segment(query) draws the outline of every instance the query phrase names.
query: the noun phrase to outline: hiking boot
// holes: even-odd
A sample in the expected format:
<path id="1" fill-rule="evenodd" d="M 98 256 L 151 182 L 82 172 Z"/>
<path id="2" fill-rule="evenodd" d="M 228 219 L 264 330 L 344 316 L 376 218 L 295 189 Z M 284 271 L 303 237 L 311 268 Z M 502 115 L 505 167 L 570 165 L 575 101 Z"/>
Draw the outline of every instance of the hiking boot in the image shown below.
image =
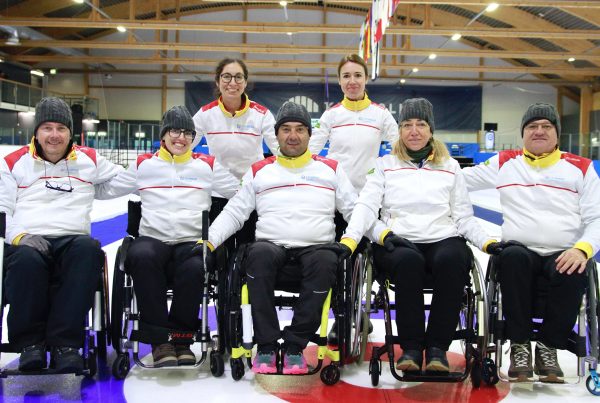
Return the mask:
<path id="1" fill-rule="evenodd" d="M 57 373 L 80 373 L 84 368 L 83 358 L 79 353 L 79 349 L 72 347 L 53 347 L 51 354 L 51 361 Z"/>
<path id="2" fill-rule="evenodd" d="M 291 345 L 286 346 L 286 350 L 284 355 L 283 366 L 283 374 L 292 374 L 296 375 L 308 373 L 308 368 L 306 360 L 303 355 L 301 347 L 294 344 L 289 344 Z"/>
<path id="3" fill-rule="evenodd" d="M 406 349 L 408 350 L 404 350 L 402 355 L 397 362 L 396 368 L 404 372 L 420 372 L 421 370 L 423 359 L 423 355 L 422 351 L 416 350 L 410 350 Z"/>
<path id="4" fill-rule="evenodd" d="M 153 365 L 155 368 L 159 368 L 173 366 L 177 366 L 178 362 L 174 346 L 170 343 L 164 343 L 159 345 L 152 345 L 152 349 Z"/>
<path id="5" fill-rule="evenodd" d="M 529 341 L 525 343 L 511 343 L 510 352 L 510 366 L 508 372 L 509 382 L 526 382 L 533 381 L 533 373 L 531 353 L 531 345 Z"/>
<path id="6" fill-rule="evenodd" d="M 277 373 L 277 351 L 273 349 L 261 350 L 259 349 L 254 359 L 252 366 L 252 371 L 257 374 L 272 374 Z"/>
<path id="7" fill-rule="evenodd" d="M 184 365 L 196 365 L 196 357 L 190 348 L 190 345 L 186 344 L 175 344 L 175 352 L 177 360 L 177 365 L 181 366 Z"/>
<path id="8" fill-rule="evenodd" d="M 548 383 L 564 383 L 564 375 L 559 365 L 557 357 L 557 350 L 538 341 L 536 344 L 535 353 L 535 363 L 534 372 L 538 375 L 541 382 Z"/>
<path id="9" fill-rule="evenodd" d="M 426 349 L 426 371 L 431 373 L 432 372 L 438 374 L 449 373 L 449 363 L 448 363 L 446 351 L 436 347 L 430 347 Z"/>
<path id="10" fill-rule="evenodd" d="M 47 360 L 45 344 L 41 343 L 28 346 L 22 349 L 19 359 L 19 364 L 18 369 L 21 371 L 34 371 L 44 369 L 47 365 Z"/>

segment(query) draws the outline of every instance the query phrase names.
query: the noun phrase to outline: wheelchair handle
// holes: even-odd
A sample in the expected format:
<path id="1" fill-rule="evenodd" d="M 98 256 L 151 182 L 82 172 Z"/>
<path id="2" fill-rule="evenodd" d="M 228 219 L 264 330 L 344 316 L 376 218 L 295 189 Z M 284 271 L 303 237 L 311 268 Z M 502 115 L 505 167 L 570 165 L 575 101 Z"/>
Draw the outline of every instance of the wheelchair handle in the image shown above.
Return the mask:
<path id="1" fill-rule="evenodd" d="M 207 242 L 208 238 L 209 218 L 209 212 L 205 209 L 202 213 L 202 239 Z"/>
<path id="2" fill-rule="evenodd" d="M 0 212 L 0 238 L 3 239 L 5 238 L 6 232 L 6 213 L 4 212 Z"/>

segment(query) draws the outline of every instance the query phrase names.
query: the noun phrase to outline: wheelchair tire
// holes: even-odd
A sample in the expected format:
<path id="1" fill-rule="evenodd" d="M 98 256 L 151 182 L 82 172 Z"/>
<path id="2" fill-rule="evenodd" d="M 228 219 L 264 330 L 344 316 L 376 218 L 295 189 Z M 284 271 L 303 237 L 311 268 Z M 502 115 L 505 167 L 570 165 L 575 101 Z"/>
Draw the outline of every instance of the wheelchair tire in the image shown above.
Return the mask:
<path id="1" fill-rule="evenodd" d="M 119 262 L 121 258 L 122 247 L 119 247 L 115 259 L 115 267 L 113 273 L 112 289 L 111 295 L 112 299 L 111 304 L 111 318 L 110 329 L 111 343 L 115 351 L 120 354 L 124 353 L 121 349 L 121 345 L 120 341 L 123 334 L 123 320 L 125 301 L 125 273 L 119 269 Z"/>
<path id="2" fill-rule="evenodd" d="M 372 265 L 368 256 L 366 261 L 365 286 L 365 302 L 363 306 L 362 333 L 360 340 L 360 349 L 357 364 L 361 365 L 364 360 L 365 355 L 367 347 L 368 337 L 370 332 L 369 325 L 371 308 L 372 278 Z"/>
<path id="3" fill-rule="evenodd" d="M 224 371 L 224 361 L 222 355 L 218 352 L 213 350 L 210 354 L 210 366 L 211 374 L 215 377 L 219 377 L 223 375 Z"/>
<path id="4" fill-rule="evenodd" d="M 482 365 L 482 376 L 483 380 L 486 384 L 491 386 L 496 385 L 499 381 L 497 366 L 495 362 L 490 358 L 484 358 Z"/>
<path id="5" fill-rule="evenodd" d="M 98 369 L 97 356 L 95 352 L 90 351 L 90 352 L 87 359 L 87 368 L 90 372 L 84 376 L 87 378 L 91 378 L 95 376 L 97 372 Z"/>
<path id="6" fill-rule="evenodd" d="M 326 385 L 330 386 L 335 384 L 339 381 L 341 376 L 339 367 L 335 365 L 330 364 L 325 367 L 321 370 L 320 377 L 322 382 Z"/>
<path id="7" fill-rule="evenodd" d="M 232 377 L 235 381 L 239 381 L 243 377 L 245 372 L 244 368 L 244 364 L 242 358 L 233 359 L 233 357 L 230 361 L 231 373 Z"/>
<path id="8" fill-rule="evenodd" d="M 375 358 L 371 358 L 370 362 L 369 363 L 369 372 L 371 379 L 372 386 L 378 386 L 380 374 L 381 372 L 381 361 Z"/>
<path id="9" fill-rule="evenodd" d="M 126 354 L 118 354 L 113 363 L 112 368 L 112 373 L 115 378 L 121 380 L 125 379 L 130 369 L 130 358 L 128 353 Z"/>
<path id="10" fill-rule="evenodd" d="M 588 391 L 592 394 L 596 396 L 600 396 L 600 388 L 597 388 L 593 379 L 591 375 L 587 377 L 586 383 L 586 387 Z"/>
<path id="11" fill-rule="evenodd" d="M 482 376 L 482 372 L 483 368 L 482 364 L 480 360 L 476 358 L 473 361 L 470 374 L 471 381 L 473 388 L 477 389 L 481 386 Z"/>

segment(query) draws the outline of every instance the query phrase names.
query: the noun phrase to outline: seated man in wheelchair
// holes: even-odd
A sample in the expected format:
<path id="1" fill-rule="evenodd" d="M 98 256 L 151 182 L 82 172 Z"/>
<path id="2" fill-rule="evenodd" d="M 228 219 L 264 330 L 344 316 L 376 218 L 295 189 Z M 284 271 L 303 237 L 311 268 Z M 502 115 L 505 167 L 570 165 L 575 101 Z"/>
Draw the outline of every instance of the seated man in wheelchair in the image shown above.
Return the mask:
<path id="1" fill-rule="evenodd" d="M 464 237 L 480 248 L 492 242 L 475 219 L 458 162 L 451 158 L 443 142 L 434 138 L 434 120 L 431 102 L 422 97 L 403 101 L 400 117 L 400 137 L 393 147 L 392 153 L 377 159 L 374 168 L 370 170 L 342 242 L 348 239 L 359 240 L 370 227 L 367 236 L 375 243 L 373 250 L 375 267 L 386 273 L 395 286 L 396 325 L 403 353 L 397 363 L 397 369 L 415 374 L 422 369 L 424 349 L 426 360 L 426 372 L 436 374 L 448 373 L 449 366 L 446 354 L 457 326 L 462 297 L 472 262 Z M 433 294 L 427 329 L 425 330 L 423 289 L 428 272 L 433 278 Z"/>
<path id="2" fill-rule="evenodd" d="M 239 181 L 217 162 L 214 157 L 199 153 L 192 153 L 191 145 L 195 135 L 194 122 L 185 106 L 176 106 L 164 113 L 160 130 L 161 146 L 157 153 L 140 155 L 135 163 L 116 178 L 105 191 L 115 196 L 137 191 L 141 198 L 142 215 L 139 231 L 140 236 L 134 240 L 128 251 L 125 262 L 125 269 L 132 277 L 142 322 L 162 328 L 194 331 L 198 329 L 198 316 L 203 293 L 204 273 L 202 248 L 195 245 L 202 232 L 202 212 L 210 209 L 212 189 L 229 198 L 233 196 L 239 188 Z M 167 343 L 152 345 L 153 367 L 160 367 L 196 364 L 196 358 L 189 345 Z M 169 312 L 167 302 L 167 291 L 169 282 L 173 285 L 173 298 Z"/>
<path id="3" fill-rule="evenodd" d="M 511 381 L 531 381 L 534 371 L 542 382 L 562 383 L 564 374 L 558 363 L 556 350 L 565 348 L 568 336 L 573 327 L 587 282 L 585 272 L 586 262 L 600 249 L 600 210 L 598 206 L 600 182 L 591 160 L 559 150 L 560 118 L 555 107 L 551 104 L 539 103 L 529 106 L 522 119 L 521 128 L 524 149 L 502 151 L 482 164 L 463 170 L 469 190 L 498 188 L 504 221 L 502 225 L 502 242 L 491 246 L 489 250 L 499 254 L 498 278 L 502 295 L 507 336 L 511 341 L 511 363 L 508 374 Z M 537 339 L 534 369 L 531 360 L 532 315 L 535 279 L 538 275 L 546 277 L 550 283 L 542 325 Z"/>
<path id="4" fill-rule="evenodd" d="M 90 148 L 73 145 L 73 121 L 70 107 L 61 99 L 50 97 L 41 100 L 36 106 L 34 135 L 30 144 L 6 156 L 0 163 L 0 209 L 6 212 L 7 222 L 6 247 L 4 256 L 6 301 L 10 306 L 8 317 L 8 334 L 11 345 L 21 350 L 19 371 L 37 371 L 47 366 L 46 346 L 51 347 L 51 363 L 57 372 L 77 372 L 83 369 L 83 360 L 78 350 L 83 345 L 85 316 L 91 308 L 104 263 L 104 255 L 97 242 L 90 237 L 90 215 L 95 194 L 94 185 L 109 181 L 124 169 L 111 163 Z"/>
<path id="5" fill-rule="evenodd" d="M 257 373 L 276 373 L 280 337 L 284 340 L 283 374 L 301 374 L 309 371 L 302 353 L 310 338 L 319 327 L 322 306 L 330 289 L 335 283 L 338 260 L 338 252 L 349 255 L 355 244 L 348 247 L 333 243 L 335 238 L 334 213 L 337 208 L 349 220 L 356 197 L 355 191 L 348 178 L 336 161 L 313 155 L 308 151 L 308 143 L 311 133 L 311 120 L 305 106 L 286 101 L 277 114 L 275 130 L 281 154 L 253 164 L 243 178 L 242 189 L 229 202 L 210 228 L 209 237 L 211 248 L 219 245 L 241 227 L 253 211 L 257 211 L 256 242 L 249 246 L 244 264 L 248 279 L 248 286 L 257 352 L 252 369 Z M 279 327 L 273 296 L 276 281 L 301 281 L 301 289 L 291 325 L 285 327 L 282 334 Z M 299 263 L 300 271 L 288 271 L 285 265 L 291 262 Z"/>

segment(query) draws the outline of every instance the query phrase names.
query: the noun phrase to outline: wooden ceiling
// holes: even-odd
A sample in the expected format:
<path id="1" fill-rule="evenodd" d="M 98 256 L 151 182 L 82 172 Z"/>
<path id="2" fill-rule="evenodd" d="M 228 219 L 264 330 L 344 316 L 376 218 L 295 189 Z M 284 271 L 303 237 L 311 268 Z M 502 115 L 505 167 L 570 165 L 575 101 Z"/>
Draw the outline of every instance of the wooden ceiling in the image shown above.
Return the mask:
<path id="1" fill-rule="evenodd" d="M 332 74 L 341 55 L 356 52 L 360 26 L 371 4 L 370 0 L 334 0 L 288 1 L 285 16 L 297 14 L 311 16 L 307 22 L 284 18 L 279 0 L 252 1 L 174 0 L 85 0 L 82 5 L 70 0 L 5 0 L 0 3 L 0 25 L 4 27 L 0 35 L 8 37 L 11 29 L 16 29 L 20 37 L 19 46 L 4 46 L 5 39 L 0 41 L 0 49 L 5 59 L 38 67 L 61 66 L 60 71 L 79 73 L 94 71 L 114 74 L 211 75 L 217 61 L 225 54 L 244 58 L 255 75 L 265 79 L 273 77 L 319 79 L 328 68 Z M 443 1 L 402 1 L 386 33 L 386 41 L 381 51 L 381 79 L 394 81 L 408 77 L 422 80 L 540 82 L 556 85 L 576 99 L 582 85 L 598 89 L 600 74 L 600 1 L 495 0 L 501 6 L 493 12 L 484 12 L 488 2 L 479 0 Z M 294 35 L 289 43 L 269 39 L 286 35 Z M 128 33 L 118 36 L 113 34 L 118 26 L 126 27 Z M 421 46 L 424 38 L 435 39 L 436 46 Z M 459 32 L 463 37 L 455 44 L 448 38 Z M 432 52 L 438 56 L 434 61 L 427 58 Z M 220 34 L 224 40 L 215 41 L 214 34 Z M 214 39 L 203 41 L 202 34 Z M 420 74 L 411 72 L 416 65 Z"/>

